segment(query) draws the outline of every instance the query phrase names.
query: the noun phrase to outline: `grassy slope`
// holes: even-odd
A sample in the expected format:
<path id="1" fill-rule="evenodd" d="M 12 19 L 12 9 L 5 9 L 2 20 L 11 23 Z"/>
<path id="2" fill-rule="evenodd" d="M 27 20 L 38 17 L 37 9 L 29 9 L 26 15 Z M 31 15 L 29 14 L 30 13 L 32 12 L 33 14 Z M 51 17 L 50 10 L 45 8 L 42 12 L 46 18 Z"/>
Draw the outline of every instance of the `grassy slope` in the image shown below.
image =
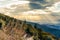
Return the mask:
<path id="1" fill-rule="evenodd" d="M 49 33 L 45 32 L 40 29 L 37 29 L 36 26 L 34 26 L 30 24 L 26 24 L 26 21 L 19 20 L 5 15 L 1 14 L 0 15 L 0 21 L 1 19 L 0 23 L 2 23 L 2 27 L 0 27 L 0 40 L 10 40 L 10 39 L 13 40 L 17 40 L 15 39 L 20 40 L 22 40 L 21 36 L 22 38 L 23 36 L 23 35 L 27 34 L 27 37 L 32 37 L 33 35 L 33 39 L 36 40 L 40 40 L 38 39 L 45 40 L 50 40 L 48 39 L 53 40 L 55 40 L 57 38 Z M 1 35 L 6 35 L 4 37 Z M 12 35 L 13 35 L 13 36 L 12 37 Z M 16 36 L 17 36 L 17 37 L 16 38 Z M 5 39 L 5 38 L 6 38 L 7 39 Z"/>

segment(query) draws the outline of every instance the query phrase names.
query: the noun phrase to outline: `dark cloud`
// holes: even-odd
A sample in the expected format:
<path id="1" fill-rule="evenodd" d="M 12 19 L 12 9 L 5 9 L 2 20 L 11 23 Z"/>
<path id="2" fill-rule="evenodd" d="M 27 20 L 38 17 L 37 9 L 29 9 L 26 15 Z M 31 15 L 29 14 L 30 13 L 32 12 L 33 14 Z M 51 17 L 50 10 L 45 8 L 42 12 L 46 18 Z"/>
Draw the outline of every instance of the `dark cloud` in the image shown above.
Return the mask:
<path id="1" fill-rule="evenodd" d="M 53 2 L 49 1 L 51 2 L 47 2 L 46 0 L 30 0 L 30 5 L 31 9 L 43 9 L 47 7 L 47 6 L 51 6 Z"/>
<path id="2" fill-rule="evenodd" d="M 35 3 L 30 3 L 31 10 L 32 9 L 40 9 L 45 8 L 43 6 Z"/>
<path id="3" fill-rule="evenodd" d="M 46 1 L 44 0 L 31 0 L 31 2 L 35 2 L 46 3 Z"/>

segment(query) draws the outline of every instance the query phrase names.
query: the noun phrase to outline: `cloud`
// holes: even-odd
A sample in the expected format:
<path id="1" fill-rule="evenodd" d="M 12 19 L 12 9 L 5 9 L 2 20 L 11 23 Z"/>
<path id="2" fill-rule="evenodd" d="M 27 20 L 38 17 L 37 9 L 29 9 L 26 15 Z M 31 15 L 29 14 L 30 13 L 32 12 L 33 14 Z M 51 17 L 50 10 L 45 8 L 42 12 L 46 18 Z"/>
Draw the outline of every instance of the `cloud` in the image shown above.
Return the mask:
<path id="1" fill-rule="evenodd" d="M 4 0 L 0 0 L 1 1 L 6 1 Z"/>
<path id="2" fill-rule="evenodd" d="M 30 0 L 30 5 L 31 9 L 44 9 L 48 6 L 51 6 L 53 2 L 49 0 L 50 1 L 44 0 Z"/>
<path id="3" fill-rule="evenodd" d="M 25 1 L 21 0 L 23 1 L 19 0 L 2 0 L 4 1 L 0 1 L 0 7 L 9 7 L 10 5 L 17 4 L 22 4 L 29 3 L 29 1 Z"/>
<path id="4" fill-rule="evenodd" d="M 52 12 L 56 12 L 56 13 L 60 12 L 60 2 L 58 2 L 54 3 L 51 7 L 45 7 Z"/>
<path id="5" fill-rule="evenodd" d="M 47 14 L 48 14 L 50 13 L 43 10 L 30 10 L 32 11 L 26 11 L 21 13 L 24 15 L 31 15 L 29 14 L 33 15 L 37 15 L 44 14 L 42 15 Z"/>

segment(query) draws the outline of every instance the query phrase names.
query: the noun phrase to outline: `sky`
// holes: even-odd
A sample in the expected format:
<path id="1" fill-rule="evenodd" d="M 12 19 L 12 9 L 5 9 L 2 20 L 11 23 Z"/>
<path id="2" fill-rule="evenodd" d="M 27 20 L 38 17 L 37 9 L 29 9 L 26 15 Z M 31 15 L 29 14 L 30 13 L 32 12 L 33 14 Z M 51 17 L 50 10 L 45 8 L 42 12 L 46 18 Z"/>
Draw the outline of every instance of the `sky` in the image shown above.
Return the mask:
<path id="1" fill-rule="evenodd" d="M 48 0 L 47 2 L 46 0 L 30 0 L 30 1 L 26 1 L 26 0 L 0 0 L 0 7 L 9 7 L 11 4 L 25 4 L 25 3 L 30 3 L 30 6 L 32 9 L 44 9 L 44 8 L 48 8 L 48 10 L 50 10 L 51 12 L 60 12 L 60 2 L 55 2 L 54 4 L 52 1 Z M 32 2 L 32 3 L 31 3 Z M 53 4 L 52 3 L 53 3 Z"/>
<path id="2" fill-rule="evenodd" d="M 12 5 L 12 4 L 25 4 L 25 3 L 29 3 L 29 6 L 32 9 L 27 11 L 23 11 L 24 16 L 25 14 L 28 14 L 29 15 L 29 14 L 48 14 L 48 13 L 51 12 L 51 15 L 52 13 L 59 13 L 60 14 L 59 12 L 60 12 L 60 0 L 58 2 L 55 2 L 51 0 L 29 0 L 29 1 L 25 1 L 25 0 L 0 0 L 0 7 L 10 7 L 10 5 Z M 16 13 L 16 14 L 19 14 L 21 10 L 21 9 L 24 10 L 24 9 L 21 8 L 21 9 L 17 8 L 17 9 L 13 9 L 13 11 L 11 10 L 9 12 L 11 13 L 8 13 L 7 15 L 11 14 L 12 13 L 12 14 L 15 14 Z M 50 12 L 46 12 L 46 10 Z M 59 17 L 58 18 L 60 20 Z M 36 12 L 35 9 L 36 9 Z M 45 10 L 45 9 L 47 9 Z M 20 10 L 18 11 L 18 10 Z M 27 10 L 27 9 L 26 10 Z M 17 11 L 17 12 L 16 11 Z M 56 17 L 56 16 L 55 17 Z"/>
<path id="3" fill-rule="evenodd" d="M 0 7 L 4 7 L 9 6 L 12 4 L 18 4 L 29 3 L 29 1 L 19 0 L 0 0 Z M 23 3 L 23 1 L 24 1 L 24 2 Z"/>

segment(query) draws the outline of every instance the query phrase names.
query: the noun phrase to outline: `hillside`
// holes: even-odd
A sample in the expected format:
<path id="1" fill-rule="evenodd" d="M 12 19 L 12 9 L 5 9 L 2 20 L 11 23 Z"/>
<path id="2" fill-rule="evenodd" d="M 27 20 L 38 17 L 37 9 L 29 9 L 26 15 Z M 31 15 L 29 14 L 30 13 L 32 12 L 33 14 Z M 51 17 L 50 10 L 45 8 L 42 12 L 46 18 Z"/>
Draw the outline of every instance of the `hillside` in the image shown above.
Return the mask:
<path id="1" fill-rule="evenodd" d="M 5 15 L 1 14 L 0 15 L 0 40 L 55 40 L 56 38 L 56 37 L 49 33 L 42 31 L 44 30 L 38 29 L 36 25 L 32 26 L 34 25 L 29 24 L 25 21 L 19 20 Z"/>

